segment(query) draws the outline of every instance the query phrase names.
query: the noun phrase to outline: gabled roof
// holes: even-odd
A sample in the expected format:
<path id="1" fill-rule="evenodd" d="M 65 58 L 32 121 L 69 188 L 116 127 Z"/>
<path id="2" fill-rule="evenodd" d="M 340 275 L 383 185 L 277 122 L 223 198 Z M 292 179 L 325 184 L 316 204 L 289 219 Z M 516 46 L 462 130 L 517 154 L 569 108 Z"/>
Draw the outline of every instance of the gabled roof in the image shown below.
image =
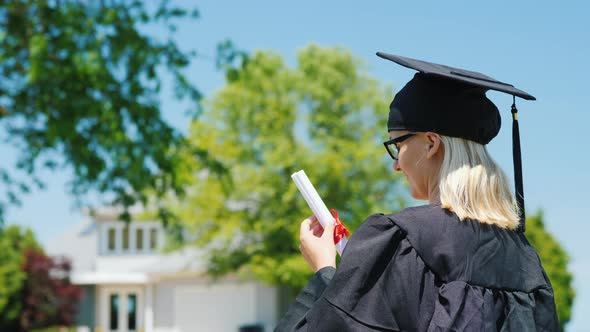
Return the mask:
<path id="1" fill-rule="evenodd" d="M 85 219 L 64 233 L 48 243 L 45 247 L 47 254 L 53 256 L 66 256 L 72 260 L 72 272 L 93 270 L 95 261 L 98 254 L 98 243 L 96 227 L 96 223 L 89 219 Z"/>

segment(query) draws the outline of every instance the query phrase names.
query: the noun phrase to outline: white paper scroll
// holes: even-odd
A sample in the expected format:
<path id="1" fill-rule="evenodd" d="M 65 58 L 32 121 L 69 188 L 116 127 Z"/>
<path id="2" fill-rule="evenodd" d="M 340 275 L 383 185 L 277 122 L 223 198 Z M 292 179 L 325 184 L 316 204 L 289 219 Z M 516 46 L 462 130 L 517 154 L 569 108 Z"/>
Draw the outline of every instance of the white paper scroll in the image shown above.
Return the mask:
<path id="1" fill-rule="evenodd" d="M 333 224 L 335 222 L 333 217 L 308 178 L 303 170 L 301 170 L 292 174 L 291 177 L 294 181 L 297 187 L 319 222 L 324 227 L 329 223 Z M 347 242 L 347 237 L 343 237 L 336 245 L 336 249 L 341 256 Z"/>

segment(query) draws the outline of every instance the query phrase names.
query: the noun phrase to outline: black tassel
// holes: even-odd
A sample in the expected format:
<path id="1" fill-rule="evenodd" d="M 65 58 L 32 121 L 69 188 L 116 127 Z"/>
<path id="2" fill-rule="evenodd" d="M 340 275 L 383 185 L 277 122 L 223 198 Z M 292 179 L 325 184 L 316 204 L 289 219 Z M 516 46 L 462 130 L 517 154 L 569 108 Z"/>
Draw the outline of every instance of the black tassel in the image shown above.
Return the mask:
<path id="1" fill-rule="evenodd" d="M 513 118 L 512 134 L 513 148 L 513 160 L 515 180 L 516 199 L 519 212 L 519 231 L 525 233 L 525 219 L 526 217 L 525 212 L 524 197 L 523 184 L 522 167 L 521 154 L 520 141 L 519 126 L 517 116 L 518 111 L 515 104 L 515 96 L 513 96 L 513 102 L 511 110 Z"/>

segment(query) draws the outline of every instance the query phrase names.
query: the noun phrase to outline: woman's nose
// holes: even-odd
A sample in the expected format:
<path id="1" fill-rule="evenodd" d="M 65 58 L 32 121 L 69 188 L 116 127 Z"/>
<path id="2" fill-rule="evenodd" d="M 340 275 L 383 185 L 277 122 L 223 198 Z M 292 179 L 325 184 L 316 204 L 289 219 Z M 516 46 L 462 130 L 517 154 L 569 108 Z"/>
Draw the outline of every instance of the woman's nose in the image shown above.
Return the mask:
<path id="1" fill-rule="evenodd" d="M 401 171 L 401 168 L 399 166 L 399 160 L 396 159 L 394 162 L 393 167 L 394 171 Z"/>

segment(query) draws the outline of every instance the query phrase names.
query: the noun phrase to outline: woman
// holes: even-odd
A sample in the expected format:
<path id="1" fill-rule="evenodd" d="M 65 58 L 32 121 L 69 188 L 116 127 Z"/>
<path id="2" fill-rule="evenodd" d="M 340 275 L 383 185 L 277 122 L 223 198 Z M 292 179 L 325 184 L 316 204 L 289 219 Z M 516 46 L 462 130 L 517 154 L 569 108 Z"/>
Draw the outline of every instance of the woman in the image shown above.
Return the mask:
<path id="1" fill-rule="evenodd" d="M 315 273 L 277 327 L 276 331 L 555 331 L 559 329 L 552 288 L 535 251 L 529 244 L 522 231 L 522 212 L 511 194 L 506 177 L 487 153 L 485 146 L 500 130 L 500 118 L 497 108 L 484 94 L 489 88 L 529 99 L 535 98 L 522 91 L 481 74 L 382 53 L 377 54 L 382 57 L 420 72 L 395 96 L 390 106 L 388 125 L 390 140 L 384 143 L 394 162 L 394 170 L 403 173 L 407 178 L 411 195 L 417 199 L 428 200 L 428 205 L 410 208 L 392 215 L 377 214 L 370 216 L 350 238 L 339 265 L 336 270 L 332 225 L 323 230 L 310 219 L 302 221 L 300 238 L 302 254 Z"/>

